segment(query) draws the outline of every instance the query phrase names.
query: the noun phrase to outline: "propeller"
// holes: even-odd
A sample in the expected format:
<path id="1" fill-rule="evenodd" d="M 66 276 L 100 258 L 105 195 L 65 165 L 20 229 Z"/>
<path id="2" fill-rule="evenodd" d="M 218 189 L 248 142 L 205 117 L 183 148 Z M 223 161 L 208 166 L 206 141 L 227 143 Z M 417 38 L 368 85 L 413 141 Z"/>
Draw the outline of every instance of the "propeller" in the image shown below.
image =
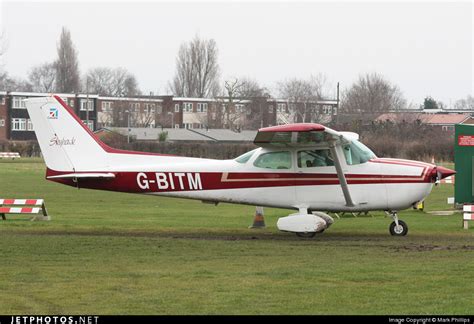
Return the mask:
<path id="1" fill-rule="evenodd" d="M 435 180 L 440 180 L 448 177 L 455 174 L 456 172 L 456 171 L 440 166 L 436 166 L 431 173 L 433 178 L 437 179 Z"/>

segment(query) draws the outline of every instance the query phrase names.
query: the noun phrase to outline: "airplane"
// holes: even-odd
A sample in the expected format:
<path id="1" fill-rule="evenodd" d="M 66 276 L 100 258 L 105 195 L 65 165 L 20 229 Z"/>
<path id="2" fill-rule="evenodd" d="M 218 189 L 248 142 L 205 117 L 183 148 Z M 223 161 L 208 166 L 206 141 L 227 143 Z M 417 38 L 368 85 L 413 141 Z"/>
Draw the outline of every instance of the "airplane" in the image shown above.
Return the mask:
<path id="1" fill-rule="evenodd" d="M 291 209 L 297 212 L 278 219 L 277 228 L 282 231 L 295 233 L 300 237 L 312 237 L 328 228 L 335 221 L 327 212 L 348 212 L 385 211 L 393 220 L 389 227 L 390 235 L 403 236 L 408 232 L 408 225 L 398 218 L 398 211 L 412 207 L 427 197 L 436 182 L 455 173 L 453 170 L 423 162 L 389 158 L 379 158 L 367 147 L 358 140 L 358 135 L 350 132 L 340 132 L 319 124 L 311 123 L 300 123 L 260 128 L 253 143 L 259 147 L 232 160 L 221 160 L 185 157 L 114 149 L 100 141 L 60 97 L 53 95 L 47 97 L 25 99 L 26 105 L 47 167 L 45 179 L 66 185 L 83 188 L 193 199 L 216 204 L 220 202 Z"/>

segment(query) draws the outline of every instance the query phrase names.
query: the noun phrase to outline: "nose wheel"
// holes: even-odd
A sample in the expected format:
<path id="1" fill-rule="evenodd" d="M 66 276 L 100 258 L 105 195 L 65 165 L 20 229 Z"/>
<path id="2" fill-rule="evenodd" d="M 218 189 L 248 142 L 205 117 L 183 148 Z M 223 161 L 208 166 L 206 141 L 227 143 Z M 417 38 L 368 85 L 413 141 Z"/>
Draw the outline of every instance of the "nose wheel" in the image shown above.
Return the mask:
<path id="1" fill-rule="evenodd" d="M 407 224 L 403 221 L 398 219 L 398 216 L 396 212 L 391 212 L 390 215 L 394 221 L 390 224 L 389 229 L 390 234 L 393 236 L 405 236 L 408 232 L 408 228 Z"/>

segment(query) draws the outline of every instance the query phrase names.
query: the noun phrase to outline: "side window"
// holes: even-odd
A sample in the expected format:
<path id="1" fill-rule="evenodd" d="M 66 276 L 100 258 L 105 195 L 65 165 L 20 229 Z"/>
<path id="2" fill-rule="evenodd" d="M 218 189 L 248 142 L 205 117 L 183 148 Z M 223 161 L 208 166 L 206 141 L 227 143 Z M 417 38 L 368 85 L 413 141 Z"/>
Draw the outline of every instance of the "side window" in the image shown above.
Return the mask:
<path id="1" fill-rule="evenodd" d="M 276 169 L 290 169 L 292 164 L 291 161 L 291 153 L 287 151 L 281 152 L 274 152 L 264 153 L 259 156 L 254 162 L 254 166 L 261 168 Z"/>
<path id="2" fill-rule="evenodd" d="M 334 166 L 334 162 L 329 149 L 322 149 L 320 150 L 309 150 L 299 151 L 297 154 L 297 162 L 299 168 L 322 167 L 327 166 Z"/>

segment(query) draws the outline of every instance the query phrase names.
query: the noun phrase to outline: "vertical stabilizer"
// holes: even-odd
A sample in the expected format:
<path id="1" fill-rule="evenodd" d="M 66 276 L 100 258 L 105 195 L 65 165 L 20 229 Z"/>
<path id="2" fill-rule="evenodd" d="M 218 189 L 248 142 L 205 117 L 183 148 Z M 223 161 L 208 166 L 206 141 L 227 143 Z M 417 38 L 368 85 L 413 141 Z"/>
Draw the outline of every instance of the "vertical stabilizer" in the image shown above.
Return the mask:
<path id="1" fill-rule="evenodd" d="M 51 97 L 31 98 L 26 100 L 26 106 L 43 155 L 48 168 L 57 171 L 98 171 L 107 169 L 107 153 L 88 128 L 60 98 L 56 96 L 49 96 Z"/>

